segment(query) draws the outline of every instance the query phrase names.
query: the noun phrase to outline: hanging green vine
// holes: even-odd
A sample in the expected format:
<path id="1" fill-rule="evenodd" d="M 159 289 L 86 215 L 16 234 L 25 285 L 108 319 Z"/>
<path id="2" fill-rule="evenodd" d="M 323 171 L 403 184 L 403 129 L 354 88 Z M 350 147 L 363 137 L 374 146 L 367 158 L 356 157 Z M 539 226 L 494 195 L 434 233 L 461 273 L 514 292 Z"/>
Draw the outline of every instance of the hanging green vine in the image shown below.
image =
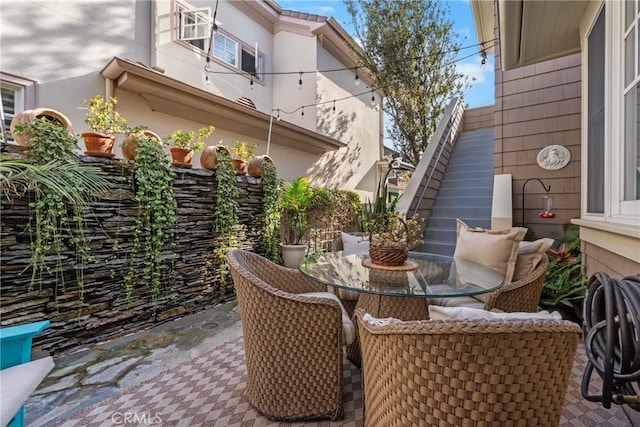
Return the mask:
<path id="1" fill-rule="evenodd" d="M 279 190 L 276 166 L 270 162 L 263 162 L 262 188 L 263 190 L 263 227 L 261 249 L 262 254 L 276 263 L 281 263 L 281 258 L 279 246 L 280 240 L 280 219 L 279 196 Z"/>
<path id="2" fill-rule="evenodd" d="M 220 274 L 220 293 L 224 296 L 229 278 L 229 272 L 225 257 L 228 251 L 238 246 L 238 240 L 234 228 L 238 222 L 238 199 L 239 195 L 236 180 L 236 173 L 228 153 L 222 150 L 217 150 L 217 156 L 218 162 L 216 170 L 217 185 L 216 206 L 216 210 L 214 214 L 214 225 L 215 243 L 214 260 Z"/>
<path id="3" fill-rule="evenodd" d="M 134 199 L 138 204 L 138 214 L 134 230 L 132 254 L 128 272 L 125 277 L 125 284 L 127 299 L 131 297 L 137 279 L 138 283 L 151 285 L 154 313 L 157 306 L 159 293 L 163 285 L 163 250 L 168 246 L 170 252 L 174 247 L 174 236 L 176 223 L 177 205 L 173 189 L 174 175 L 169 163 L 168 158 L 157 141 L 147 136 L 138 135 L 138 146 L 134 160 L 134 170 L 135 194 Z M 138 253 L 144 249 L 142 276 L 140 277 L 136 268 Z"/>
<path id="4" fill-rule="evenodd" d="M 34 199 L 28 204 L 34 214 L 29 224 L 31 240 L 31 255 L 29 263 L 32 273 L 32 278 L 29 288 L 32 292 L 35 283 L 42 285 L 43 274 L 52 274 L 55 279 L 54 291 L 57 292 L 58 285 L 66 292 L 62 260 L 62 252 L 67 247 L 75 249 L 75 270 L 80 302 L 84 302 L 84 280 L 83 267 L 94 260 L 84 232 L 83 208 L 99 194 L 108 191 L 108 182 L 100 170 L 91 166 L 79 164 L 74 152 L 77 148 L 77 137 L 71 134 L 61 125 L 44 117 L 40 117 L 28 124 L 15 126 L 17 133 L 28 135 L 30 148 L 27 152 L 27 158 L 30 163 L 44 167 L 38 176 L 32 176 L 29 183 Z M 52 254 L 55 258 L 55 270 L 49 267 L 47 260 Z"/>

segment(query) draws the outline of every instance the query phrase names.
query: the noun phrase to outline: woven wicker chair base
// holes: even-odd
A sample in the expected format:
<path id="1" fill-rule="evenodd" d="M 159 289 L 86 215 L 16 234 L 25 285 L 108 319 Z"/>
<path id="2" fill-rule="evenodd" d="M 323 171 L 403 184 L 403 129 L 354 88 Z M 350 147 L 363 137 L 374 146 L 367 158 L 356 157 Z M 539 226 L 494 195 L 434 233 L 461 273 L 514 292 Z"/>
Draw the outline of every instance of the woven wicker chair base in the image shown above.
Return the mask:
<path id="1" fill-rule="evenodd" d="M 558 426 L 581 328 L 570 321 L 531 320 L 502 322 L 465 321 L 405 322 L 397 325 L 373 326 L 362 322 L 363 311 L 357 310 L 356 315 L 363 353 L 363 373 L 365 426 L 501 426 L 505 425 L 540 426 Z"/>
<path id="2" fill-rule="evenodd" d="M 542 259 L 531 273 L 519 280 L 505 285 L 498 290 L 488 294 L 484 299 L 485 305 L 484 309 L 490 311 L 494 309 L 498 309 L 505 312 L 536 312 L 538 309 L 539 301 L 542 293 L 546 271 L 549 265 L 549 261 L 547 256 L 543 255 Z"/>
<path id="3" fill-rule="evenodd" d="M 375 317 L 383 318 L 390 317 L 402 320 L 426 320 L 429 318 L 428 311 L 428 299 L 424 298 L 415 298 L 386 296 L 364 293 L 360 295 L 356 309 L 361 309 Z M 353 343 L 346 348 L 346 353 L 349 360 L 359 367 L 361 366 L 361 352 L 357 328 L 356 329 L 356 337 Z"/>
<path id="4" fill-rule="evenodd" d="M 338 302 L 330 299 L 297 295 L 306 292 L 321 292 L 326 290 L 325 286 L 307 279 L 296 270 L 284 268 L 258 255 L 239 249 L 235 249 L 226 254 L 237 295 L 242 325 L 247 368 L 247 384 L 246 395 L 251 404 L 261 413 L 270 418 L 289 421 L 294 420 L 335 419 L 343 417 L 342 387 L 343 375 L 343 352 L 341 310 Z"/>

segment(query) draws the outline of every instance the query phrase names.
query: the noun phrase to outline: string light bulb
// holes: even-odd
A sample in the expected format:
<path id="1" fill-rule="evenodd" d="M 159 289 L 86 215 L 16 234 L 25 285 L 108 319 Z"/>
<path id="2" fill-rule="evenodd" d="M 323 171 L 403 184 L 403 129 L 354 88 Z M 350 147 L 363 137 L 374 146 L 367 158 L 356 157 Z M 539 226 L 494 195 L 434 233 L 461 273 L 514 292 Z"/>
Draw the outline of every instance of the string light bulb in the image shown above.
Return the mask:
<path id="1" fill-rule="evenodd" d="M 304 117 L 304 105 L 301 110 L 301 116 Z"/>
<path id="2" fill-rule="evenodd" d="M 355 74 L 354 84 L 357 86 L 360 84 L 360 80 L 359 76 L 357 72 L 357 68 L 356 67 Z"/>
<path id="3" fill-rule="evenodd" d="M 419 75 L 419 69 L 418 62 L 416 61 L 413 72 L 413 77 L 418 77 Z"/>
<path id="4" fill-rule="evenodd" d="M 250 89 L 253 90 L 254 88 L 253 74 L 252 76 L 251 74 L 250 79 Z"/>
<path id="5" fill-rule="evenodd" d="M 210 85 L 210 81 L 208 75 L 208 73 L 205 77 L 205 85 L 208 86 Z"/>
<path id="6" fill-rule="evenodd" d="M 280 115 L 280 111 L 278 108 L 276 111 L 277 115 L 276 117 L 276 121 L 280 121 L 281 119 Z"/>
<path id="7" fill-rule="evenodd" d="M 374 105 L 375 105 L 375 100 L 376 102 L 375 97 L 374 92 L 375 91 L 371 90 L 371 104 Z"/>
<path id="8" fill-rule="evenodd" d="M 333 102 L 333 106 L 332 111 L 334 112 L 336 111 L 335 100 Z"/>
<path id="9" fill-rule="evenodd" d="M 485 50 L 483 49 L 484 50 L 480 51 L 481 61 L 481 69 L 484 70 L 486 69 L 487 61 L 487 55 Z"/>
<path id="10" fill-rule="evenodd" d="M 303 72 L 300 72 L 299 75 L 299 80 L 298 85 L 300 86 L 298 86 L 301 91 L 302 88 L 302 84 L 303 84 L 302 80 L 302 76 Z"/>

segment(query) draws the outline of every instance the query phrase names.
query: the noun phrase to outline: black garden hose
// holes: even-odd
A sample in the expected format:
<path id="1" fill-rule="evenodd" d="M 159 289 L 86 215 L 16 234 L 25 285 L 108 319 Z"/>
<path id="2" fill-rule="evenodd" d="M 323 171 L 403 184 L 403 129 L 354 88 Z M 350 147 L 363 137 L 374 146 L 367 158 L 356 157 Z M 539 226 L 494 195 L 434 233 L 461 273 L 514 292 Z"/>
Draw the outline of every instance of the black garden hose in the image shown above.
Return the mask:
<path id="1" fill-rule="evenodd" d="M 640 275 L 628 276 L 620 280 L 610 278 L 606 273 L 601 272 L 593 274 L 588 282 L 584 302 L 584 317 L 583 326 L 586 353 L 589 360 L 583 376 L 581 391 L 584 398 L 590 401 L 602 403 L 603 407 L 610 408 L 612 404 L 626 404 L 636 411 L 640 411 L 640 397 L 637 390 L 640 390 Z M 594 368 L 603 381 L 602 395 L 589 395 L 588 390 Z"/>

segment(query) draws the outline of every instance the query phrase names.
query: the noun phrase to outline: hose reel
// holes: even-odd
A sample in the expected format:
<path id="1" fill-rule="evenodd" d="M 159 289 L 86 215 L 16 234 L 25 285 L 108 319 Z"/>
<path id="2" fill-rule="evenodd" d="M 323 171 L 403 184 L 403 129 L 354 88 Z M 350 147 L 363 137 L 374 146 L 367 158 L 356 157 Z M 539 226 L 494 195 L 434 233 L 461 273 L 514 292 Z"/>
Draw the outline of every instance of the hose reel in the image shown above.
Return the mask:
<path id="1" fill-rule="evenodd" d="M 640 410 L 640 275 L 628 276 L 620 280 L 613 279 L 603 272 L 592 274 L 588 282 L 584 302 L 584 315 L 583 328 L 586 353 L 589 359 L 582 379 L 581 392 L 584 399 L 594 402 L 601 402 L 603 407 L 610 408 L 612 404 L 625 404 L 636 411 Z M 594 369 L 603 381 L 602 395 L 589 395 L 588 389 Z"/>

